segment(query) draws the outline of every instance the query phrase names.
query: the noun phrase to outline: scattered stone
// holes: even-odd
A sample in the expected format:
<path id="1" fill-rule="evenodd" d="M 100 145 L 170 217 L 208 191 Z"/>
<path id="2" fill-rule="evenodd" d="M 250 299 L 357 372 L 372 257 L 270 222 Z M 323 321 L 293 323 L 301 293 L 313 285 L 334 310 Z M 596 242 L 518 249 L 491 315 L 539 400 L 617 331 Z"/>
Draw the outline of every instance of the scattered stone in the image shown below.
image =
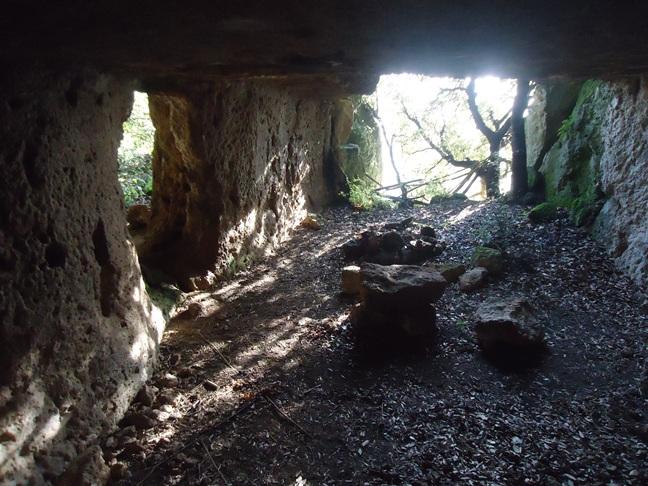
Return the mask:
<path id="1" fill-rule="evenodd" d="M 436 238 L 436 232 L 434 228 L 430 226 L 421 226 L 420 231 L 420 235 L 424 237 L 435 238 Z"/>
<path id="2" fill-rule="evenodd" d="M 151 418 L 152 418 L 158 422 L 164 422 L 170 418 L 170 413 L 157 409 L 153 409 L 151 412 Z"/>
<path id="3" fill-rule="evenodd" d="M 144 384 L 135 397 L 135 401 L 149 407 L 153 405 L 157 392 L 157 388 L 151 386 L 146 384 Z"/>
<path id="4" fill-rule="evenodd" d="M 140 430 L 147 429 L 154 427 L 156 423 L 153 419 L 142 413 L 138 412 L 133 412 L 128 414 L 124 417 L 120 423 L 125 426 L 134 426 L 135 428 Z"/>
<path id="5" fill-rule="evenodd" d="M 174 375 L 170 373 L 166 373 L 159 381 L 160 385 L 161 385 L 165 387 L 174 387 L 178 386 L 179 382 L 179 379 Z"/>
<path id="6" fill-rule="evenodd" d="M 126 218 L 130 228 L 133 229 L 141 229 L 147 227 L 150 222 L 151 218 L 152 212 L 150 207 L 146 205 L 136 204 L 128 208 Z"/>
<path id="7" fill-rule="evenodd" d="M 321 229 L 321 224 L 318 220 L 316 215 L 312 214 L 308 214 L 301 222 L 301 226 L 307 229 L 316 231 Z"/>
<path id="8" fill-rule="evenodd" d="M 475 316 L 476 322 L 475 331 L 479 345 L 487 356 L 499 362 L 519 365 L 529 363 L 546 350 L 544 338 L 544 328 L 537 320 L 529 303 L 521 298 L 515 298 L 507 301 L 491 300 L 484 303 L 477 309 Z"/>
<path id="9" fill-rule="evenodd" d="M 504 268 L 504 261 L 502 252 L 496 249 L 484 246 L 479 246 L 474 250 L 471 262 L 474 267 L 482 267 L 487 269 L 490 274 L 495 275 L 500 274 Z"/>
<path id="10" fill-rule="evenodd" d="M 174 316 L 174 320 L 193 320 L 201 316 L 203 312 L 202 306 L 198 302 L 194 302 L 189 304 L 187 308 L 183 311 L 179 313 Z"/>
<path id="11" fill-rule="evenodd" d="M 105 484 L 108 480 L 110 476 L 110 469 L 104 459 L 101 448 L 97 445 L 92 445 L 80 454 L 69 466 L 63 475 L 57 479 L 57 484 L 74 485 L 92 485 Z"/>
<path id="12" fill-rule="evenodd" d="M 411 225 L 413 221 L 413 217 L 409 217 L 400 221 L 394 222 L 390 222 L 383 225 L 383 229 L 388 230 L 403 230 L 410 226 Z"/>
<path id="13" fill-rule="evenodd" d="M 169 390 L 165 390 L 158 395 L 156 403 L 158 405 L 165 405 L 163 404 L 175 405 L 176 400 L 176 396 L 175 393 Z"/>
<path id="14" fill-rule="evenodd" d="M 386 233 L 380 237 L 380 248 L 387 251 L 399 251 L 406 245 L 401 235 L 394 231 L 390 232 Z"/>
<path id="15" fill-rule="evenodd" d="M 398 265 L 384 266 L 376 264 L 367 263 L 362 265 L 361 270 L 363 280 L 361 293 L 364 301 L 371 309 L 378 309 L 403 310 L 420 307 L 435 302 L 443 295 L 447 282 L 440 273 L 431 269 L 408 265 Z"/>
<path id="16" fill-rule="evenodd" d="M 462 275 L 466 272 L 466 268 L 463 264 L 453 263 L 448 263 L 437 266 L 437 269 L 446 280 L 450 283 L 454 283 L 458 281 L 461 275 Z"/>
<path id="17" fill-rule="evenodd" d="M 211 391 L 215 391 L 218 389 L 218 385 L 212 381 L 210 380 L 206 380 L 203 382 L 203 386 L 206 390 Z"/>
<path id="18" fill-rule="evenodd" d="M 121 462 L 117 462 L 111 466 L 110 471 L 110 479 L 113 481 L 118 481 L 124 479 L 130 478 L 130 473 L 128 469 L 127 465 Z"/>
<path id="19" fill-rule="evenodd" d="M 419 263 L 438 255 L 439 253 L 439 247 L 433 243 L 419 239 L 414 241 L 410 242 L 411 247 L 411 251 L 409 253 L 409 258 L 406 258 L 406 263 L 411 264 Z"/>
<path id="20" fill-rule="evenodd" d="M 181 368 L 177 370 L 177 376 L 181 378 L 188 378 L 194 375 L 194 370 L 190 367 L 186 366 Z"/>
<path id="21" fill-rule="evenodd" d="M 466 272 L 459 277 L 459 284 L 460 290 L 466 292 L 474 290 L 479 288 L 485 285 L 488 274 L 488 272 L 485 268 L 481 267 L 476 267 Z"/>
<path id="22" fill-rule="evenodd" d="M 347 266 L 342 269 L 341 284 L 342 290 L 344 294 L 349 295 L 356 295 L 360 293 L 362 285 L 362 277 L 361 270 L 359 266 Z"/>

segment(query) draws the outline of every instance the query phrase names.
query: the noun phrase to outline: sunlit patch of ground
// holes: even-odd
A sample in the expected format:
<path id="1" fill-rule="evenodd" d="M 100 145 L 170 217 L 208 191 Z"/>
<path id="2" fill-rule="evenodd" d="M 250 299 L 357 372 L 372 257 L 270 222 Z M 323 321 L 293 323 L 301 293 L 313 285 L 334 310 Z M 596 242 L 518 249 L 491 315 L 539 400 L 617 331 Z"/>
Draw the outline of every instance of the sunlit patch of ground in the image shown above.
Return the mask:
<path id="1" fill-rule="evenodd" d="M 125 484 L 292 484 L 301 481 L 317 484 L 645 484 L 647 401 L 636 391 L 641 364 L 646 360 L 647 318 L 638 290 L 614 271 L 611 261 L 585 234 L 564 220 L 543 226 L 529 226 L 521 209 L 493 203 L 474 204 L 450 202 L 423 208 L 391 212 L 356 213 L 345 210 L 329 211 L 322 231 L 301 230 L 275 255 L 201 298 L 208 311 L 196 319 L 174 321 L 164 337 L 161 367 L 152 382 L 173 399 L 166 416 L 151 429 L 136 432 L 134 441 L 142 447 L 106 447 L 106 454 L 126 463 L 132 475 Z M 438 307 L 440 333 L 437 342 L 417 354 L 392 355 L 366 360 L 356 352 L 346 318 L 353 303 L 339 296 L 340 269 L 344 264 L 338 246 L 359 231 L 411 215 L 419 222 L 433 224 L 449 245 L 439 260 L 468 262 L 473 246 L 495 238 L 507 251 L 510 265 L 505 275 L 474 294 L 463 294 L 450 286 Z M 540 368 L 520 374 L 503 373 L 482 358 L 473 338 L 471 318 L 476 306 L 487 297 L 524 294 L 537 308 L 546 325 L 551 352 Z M 179 377 L 178 384 L 164 382 L 167 372 Z M 150 413 L 150 407 L 134 404 L 132 410 Z"/>

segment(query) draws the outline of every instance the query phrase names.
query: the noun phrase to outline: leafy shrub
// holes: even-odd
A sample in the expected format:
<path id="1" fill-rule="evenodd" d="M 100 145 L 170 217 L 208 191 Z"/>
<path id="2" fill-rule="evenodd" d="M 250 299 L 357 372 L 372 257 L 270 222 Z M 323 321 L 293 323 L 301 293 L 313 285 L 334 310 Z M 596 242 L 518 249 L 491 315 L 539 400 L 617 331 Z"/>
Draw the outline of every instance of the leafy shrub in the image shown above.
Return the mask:
<path id="1" fill-rule="evenodd" d="M 363 210 L 380 209 L 390 209 L 394 207 L 394 204 L 390 201 L 376 194 L 371 183 L 365 181 L 359 178 L 355 178 L 348 181 L 349 191 L 348 196 L 348 200 L 352 207 Z"/>
<path id="2" fill-rule="evenodd" d="M 130 158 L 125 158 L 119 157 L 119 166 L 118 179 L 123 191 L 125 203 L 127 207 L 137 204 L 149 203 L 153 189 L 153 179 L 151 161 L 151 155 L 129 154 Z"/>

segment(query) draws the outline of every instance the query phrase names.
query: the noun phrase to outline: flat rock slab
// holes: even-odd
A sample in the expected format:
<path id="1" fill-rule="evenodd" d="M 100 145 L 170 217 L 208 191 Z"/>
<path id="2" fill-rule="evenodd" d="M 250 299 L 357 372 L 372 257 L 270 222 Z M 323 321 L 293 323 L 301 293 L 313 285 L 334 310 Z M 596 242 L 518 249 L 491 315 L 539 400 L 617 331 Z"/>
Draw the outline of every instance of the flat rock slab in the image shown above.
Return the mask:
<path id="1" fill-rule="evenodd" d="M 515 364 L 521 364 L 536 357 L 546 350 L 544 335 L 544 329 L 535 316 L 533 309 L 527 301 L 521 298 L 513 298 L 508 300 L 490 301 L 483 303 L 477 310 L 475 316 L 476 323 L 475 331 L 479 345 L 488 356 L 499 361 Z"/>
<path id="2" fill-rule="evenodd" d="M 361 296 L 368 307 L 372 309 L 394 310 L 395 309 L 406 310 L 424 307 L 437 301 L 443 294 L 448 283 L 439 272 L 430 269 L 408 265 L 392 265 L 386 266 L 375 264 L 366 263 L 361 266 L 362 280 L 363 278 Z"/>

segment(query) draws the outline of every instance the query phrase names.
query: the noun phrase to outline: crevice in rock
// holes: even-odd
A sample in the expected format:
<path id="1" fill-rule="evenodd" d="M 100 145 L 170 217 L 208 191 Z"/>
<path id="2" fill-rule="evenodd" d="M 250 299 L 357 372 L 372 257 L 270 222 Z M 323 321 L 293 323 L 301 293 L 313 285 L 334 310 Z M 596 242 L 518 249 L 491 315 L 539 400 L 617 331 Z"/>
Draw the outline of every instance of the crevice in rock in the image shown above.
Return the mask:
<path id="1" fill-rule="evenodd" d="M 111 262 L 107 239 L 103 220 L 99 219 L 92 236 L 95 258 L 100 267 L 100 283 L 99 296 L 102 315 L 108 318 L 112 313 L 117 292 L 118 278 L 116 269 Z"/>

